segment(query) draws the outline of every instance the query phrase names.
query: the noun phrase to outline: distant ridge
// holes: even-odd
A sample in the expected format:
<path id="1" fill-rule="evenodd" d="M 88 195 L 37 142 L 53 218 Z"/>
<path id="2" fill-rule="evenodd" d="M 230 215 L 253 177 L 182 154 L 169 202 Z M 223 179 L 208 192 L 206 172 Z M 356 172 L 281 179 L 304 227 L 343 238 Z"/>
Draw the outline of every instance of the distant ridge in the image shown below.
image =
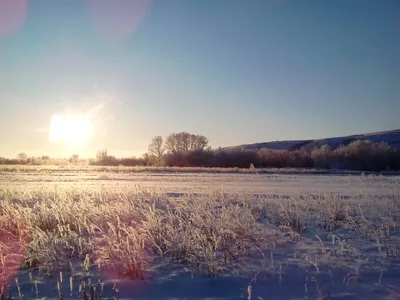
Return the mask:
<path id="1" fill-rule="evenodd" d="M 307 140 L 298 140 L 276 141 L 240 145 L 238 146 L 224 147 L 223 150 L 255 150 L 264 148 L 278 150 L 296 150 L 304 148 L 304 149 L 309 150 L 316 147 L 318 148 L 324 145 L 329 145 L 333 150 L 342 145 L 347 145 L 357 140 L 369 140 L 375 143 L 385 142 L 391 147 L 400 151 L 400 129 L 395 130 L 384 131 L 378 132 L 352 135 L 340 137 L 334 137 L 321 139 Z"/>

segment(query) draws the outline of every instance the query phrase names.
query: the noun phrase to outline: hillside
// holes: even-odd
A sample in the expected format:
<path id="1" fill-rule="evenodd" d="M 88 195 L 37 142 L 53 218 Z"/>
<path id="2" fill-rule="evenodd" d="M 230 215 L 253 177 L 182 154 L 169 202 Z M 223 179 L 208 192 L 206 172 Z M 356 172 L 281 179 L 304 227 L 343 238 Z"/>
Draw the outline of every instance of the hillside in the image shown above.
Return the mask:
<path id="1" fill-rule="evenodd" d="M 389 144 L 389 146 L 395 149 L 400 150 L 400 129 L 396 130 L 384 131 L 380 132 L 352 135 L 348 136 L 327 138 L 323 139 L 307 140 L 299 140 L 277 141 L 266 142 L 250 144 L 245 144 L 237 146 L 226 147 L 222 149 L 229 150 L 237 150 L 241 149 L 246 150 L 251 150 L 265 148 L 273 149 L 278 150 L 295 150 L 303 148 L 308 150 L 312 149 L 316 147 L 318 148 L 324 145 L 329 145 L 332 150 L 342 145 L 347 145 L 357 140 L 369 140 L 375 143 L 384 142 Z"/>

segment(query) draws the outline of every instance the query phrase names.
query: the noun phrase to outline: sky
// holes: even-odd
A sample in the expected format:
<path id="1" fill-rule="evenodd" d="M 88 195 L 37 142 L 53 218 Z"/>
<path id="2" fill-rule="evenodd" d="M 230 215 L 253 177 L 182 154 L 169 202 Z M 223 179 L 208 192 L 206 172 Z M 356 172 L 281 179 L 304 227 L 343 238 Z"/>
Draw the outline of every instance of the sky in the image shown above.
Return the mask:
<path id="1" fill-rule="evenodd" d="M 98 0 L 57 1 L 51 0 L 0 0 L 0 157 L 16 157 L 21 151 L 33 156 L 69 157 L 76 152 L 82 157 L 94 157 L 98 149 L 108 149 L 109 154 L 119 157 L 139 156 L 146 152 L 149 143 L 154 136 L 183 131 L 206 136 L 213 147 L 280 140 L 320 138 L 395 129 L 400 129 L 400 2 L 396 0 L 338 0 L 334 1 L 312 0 Z M 70 139 L 90 132 L 85 142 L 74 145 L 61 138 L 54 138 L 54 131 L 67 130 Z M 68 117 L 77 115 L 88 120 L 88 124 L 76 122 Z M 64 127 L 55 127 L 55 121 L 67 120 Z"/>

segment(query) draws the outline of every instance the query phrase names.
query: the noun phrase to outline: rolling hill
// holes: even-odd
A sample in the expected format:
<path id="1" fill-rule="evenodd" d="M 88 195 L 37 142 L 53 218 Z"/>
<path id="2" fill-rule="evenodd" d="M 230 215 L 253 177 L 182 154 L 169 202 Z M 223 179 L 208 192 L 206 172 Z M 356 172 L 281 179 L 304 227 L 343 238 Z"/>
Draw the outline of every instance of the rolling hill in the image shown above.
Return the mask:
<path id="1" fill-rule="evenodd" d="M 385 131 L 379 132 L 338 137 L 334 137 L 321 139 L 307 140 L 298 140 L 276 141 L 240 145 L 236 146 L 226 147 L 222 148 L 225 150 L 254 150 L 264 148 L 279 150 L 295 150 L 303 148 L 309 150 L 316 147 L 318 148 L 326 144 L 327 145 L 334 149 L 342 145 L 347 145 L 357 140 L 369 140 L 375 143 L 385 142 L 391 147 L 400 151 L 400 129 L 395 130 Z"/>

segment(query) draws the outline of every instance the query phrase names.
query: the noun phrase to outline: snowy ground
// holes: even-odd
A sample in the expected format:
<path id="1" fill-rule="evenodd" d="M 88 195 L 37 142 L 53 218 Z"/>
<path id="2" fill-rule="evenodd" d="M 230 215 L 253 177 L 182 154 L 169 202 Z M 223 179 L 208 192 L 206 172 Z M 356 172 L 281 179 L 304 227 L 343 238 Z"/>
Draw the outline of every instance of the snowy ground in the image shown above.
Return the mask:
<path id="1" fill-rule="evenodd" d="M 364 193 L 379 195 L 390 193 L 400 186 L 400 176 L 382 176 L 370 175 L 366 176 L 352 175 L 342 175 L 338 176 L 332 175 L 300 175 L 294 174 L 290 175 L 274 174 L 224 174 L 202 173 L 147 173 L 119 174 L 104 172 L 99 174 L 85 173 L 62 173 L 49 175 L 36 173 L 12 173 L 2 174 L 0 178 L 0 187 L 20 186 L 24 184 L 24 188 L 36 188 L 40 186 L 64 188 L 72 187 L 97 190 L 102 188 L 119 190 L 137 186 L 144 188 L 158 189 L 166 193 L 207 193 L 211 190 L 220 190 L 232 192 L 244 192 L 273 195 L 290 195 L 302 193 L 310 193 L 333 192 L 348 195 Z"/>
<path id="2" fill-rule="evenodd" d="M 78 287 L 85 282 L 90 298 L 90 278 L 94 297 L 99 300 L 98 290 L 103 290 L 101 298 L 136 299 L 365 299 L 400 299 L 400 187 L 400 177 L 309 175 L 167 173 L 125 174 L 89 174 L 36 175 L 26 174 L 3 174 L 0 180 L 0 270 L 9 287 L 4 296 L 18 299 L 20 293 L 25 298 L 84 298 Z M 134 279 L 124 276 L 119 269 L 129 264 L 144 271 Z M 163 254 L 153 252 L 156 246 L 162 248 Z M 27 267 L 28 260 L 34 263 Z"/>

